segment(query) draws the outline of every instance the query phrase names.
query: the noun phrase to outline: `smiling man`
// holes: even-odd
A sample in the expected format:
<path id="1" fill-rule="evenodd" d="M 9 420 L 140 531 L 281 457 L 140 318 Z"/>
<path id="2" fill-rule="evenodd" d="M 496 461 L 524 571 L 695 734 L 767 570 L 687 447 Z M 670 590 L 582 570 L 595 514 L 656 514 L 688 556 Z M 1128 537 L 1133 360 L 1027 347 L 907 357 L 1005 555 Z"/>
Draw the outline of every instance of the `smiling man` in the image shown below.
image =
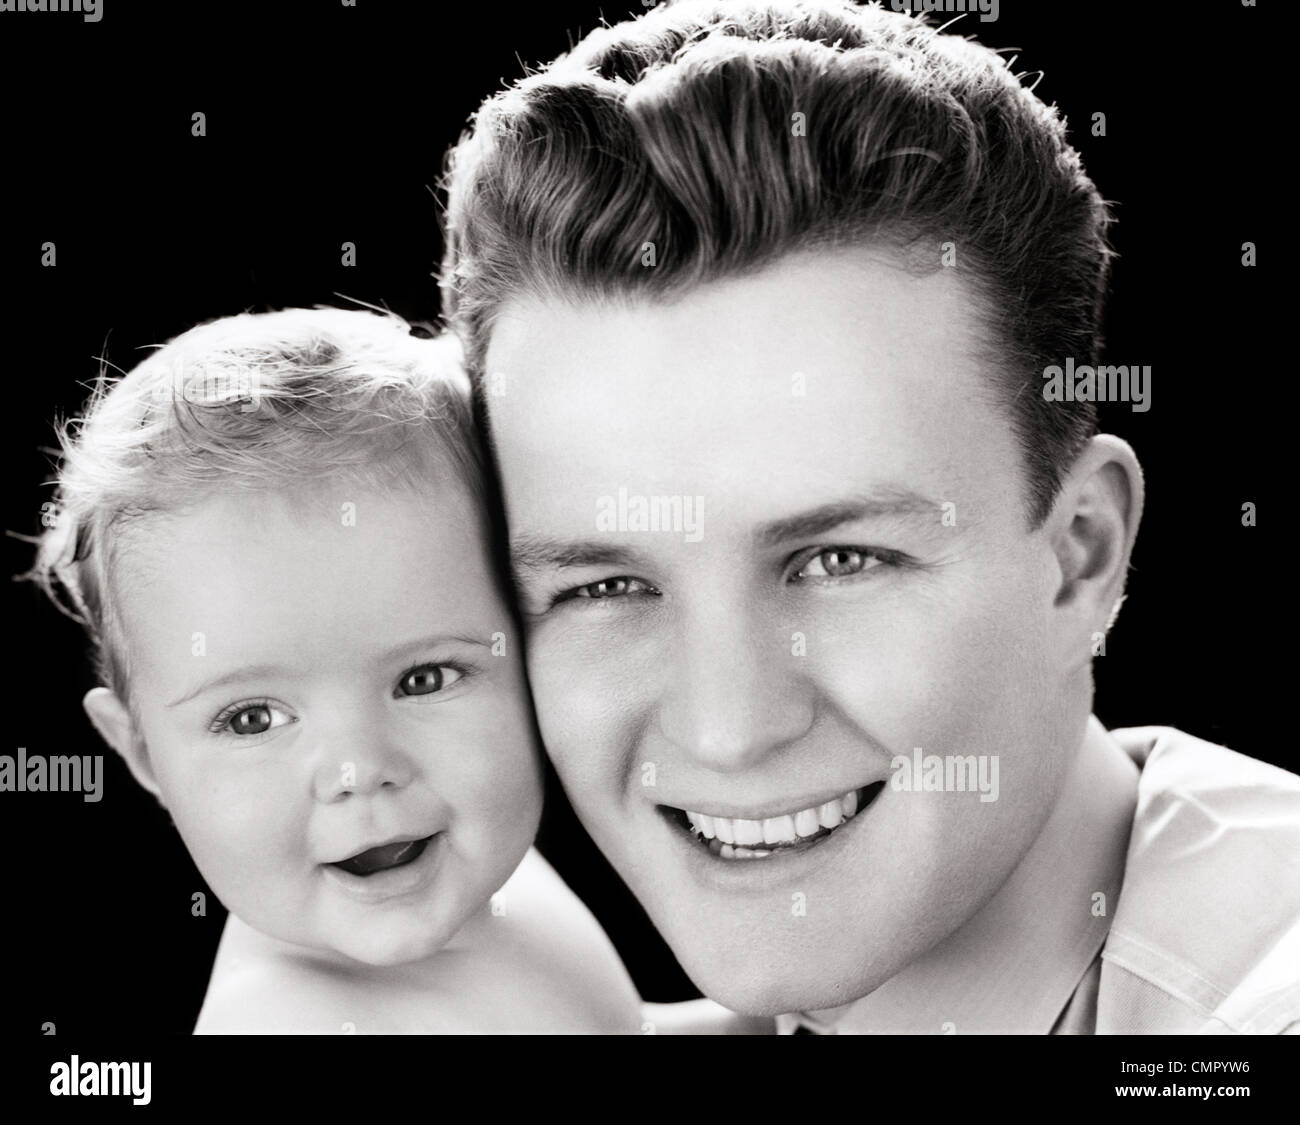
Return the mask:
<path id="1" fill-rule="evenodd" d="M 704 993 L 739 1012 L 779 1016 L 782 1030 L 943 1032 L 1278 1031 L 1300 1027 L 1299 782 L 1291 775 L 1163 727 L 1108 733 L 1092 716 L 1092 656 L 1118 608 L 1143 505 L 1142 471 L 1126 443 L 1098 432 L 1094 404 L 1042 393 L 1046 367 L 1096 361 L 1108 261 L 1106 208 L 1065 139 L 1064 125 L 987 49 L 877 7 L 815 3 L 681 3 L 591 34 L 567 56 L 486 103 L 451 165 L 444 288 L 450 316 L 463 335 L 502 478 L 533 689 L 545 743 L 578 814 Z"/>

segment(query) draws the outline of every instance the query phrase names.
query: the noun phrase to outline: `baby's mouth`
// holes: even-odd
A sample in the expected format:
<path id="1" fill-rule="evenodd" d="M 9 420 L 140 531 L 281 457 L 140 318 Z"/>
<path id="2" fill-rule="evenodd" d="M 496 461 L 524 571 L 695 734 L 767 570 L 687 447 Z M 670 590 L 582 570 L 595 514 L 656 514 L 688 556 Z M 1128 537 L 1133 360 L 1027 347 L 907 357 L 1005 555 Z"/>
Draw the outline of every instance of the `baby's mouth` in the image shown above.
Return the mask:
<path id="1" fill-rule="evenodd" d="M 664 813 L 714 856 L 725 860 L 762 859 L 775 854 L 815 846 L 869 807 L 884 787 L 884 782 L 875 782 L 816 807 L 773 818 L 757 819 L 726 818 L 704 815 L 693 811 L 660 806 Z"/>
<path id="2" fill-rule="evenodd" d="M 347 859 L 329 864 L 353 875 L 364 877 L 406 865 L 418 859 L 432 839 L 432 836 L 421 839 L 400 841 L 367 849 Z"/>

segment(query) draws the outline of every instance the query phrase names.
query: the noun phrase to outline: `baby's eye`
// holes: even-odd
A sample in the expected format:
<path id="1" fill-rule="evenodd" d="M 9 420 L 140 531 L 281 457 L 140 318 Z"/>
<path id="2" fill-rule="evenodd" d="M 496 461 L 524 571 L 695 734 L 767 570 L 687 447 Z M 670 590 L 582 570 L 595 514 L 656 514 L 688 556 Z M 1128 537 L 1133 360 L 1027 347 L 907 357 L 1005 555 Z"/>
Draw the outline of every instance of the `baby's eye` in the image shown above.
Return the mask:
<path id="1" fill-rule="evenodd" d="M 268 703 L 241 704 L 219 716 L 213 727 L 219 731 L 225 731 L 238 736 L 253 736 L 284 725 L 293 721 L 291 716 Z"/>
<path id="2" fill-rule="evenodd" d="M 412 669 L 404 674 L 400 680 L 395 694 L 399 695 L 414 696 L 429 695 L 443 690 L 462 678 L 463 674 L 459 669 L 449 665 L 425 664 Z"/>
<path id="3" fill-rule="evenodd" d="M 849 577 L 874 568 L 884 561 L 873 552 L 850 548 L 835 548 L 821 551 L 812 557 L 796 575 L 797 579 Z"/>
<path id="4" fill-rule="evenodd" d="M 644 592 L 655 593 L 654 588 L 641 580 L 625 576 L 620 576 L 602 580 L 579 587 L 572 591 L 573 597 L 595 600 L 619 597 L 634 592 Z"/>

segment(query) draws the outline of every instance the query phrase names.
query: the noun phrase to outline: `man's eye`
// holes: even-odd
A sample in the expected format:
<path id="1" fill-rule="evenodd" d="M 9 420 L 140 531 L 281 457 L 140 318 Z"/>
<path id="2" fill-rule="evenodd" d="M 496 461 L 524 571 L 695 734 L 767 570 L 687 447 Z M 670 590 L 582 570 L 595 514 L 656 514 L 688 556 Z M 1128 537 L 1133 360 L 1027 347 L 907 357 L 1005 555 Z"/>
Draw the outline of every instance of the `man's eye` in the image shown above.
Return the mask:
<path id="1" fill-rule="evenodd" d="M 463 674 L 459 669 L 449 665 L 425 664 L 412 669 L 404 674 L 399 681 L 396 695 L 415 696 L 430 695 L 443 690 L 462 678 Z"/>
<path id="2" fill-rule="evenodd" d="M 572 591 L 572 597 L 595 600 L 619 597 L 630 593 L 655 592 L 649 584 L 637 579 L 623 576 L 602 580 L 579 587 Z"/>
<path id="3" fill-rule="evenodd" d="M 271 703 L 242 704 L 228 710 L 218 717 L 212 728 L 219 732 L 226 732 L 239 736 L 254 736 L 294 721 L 291 716 L 270 704 Z"/>
<path id="4" fill-rule="evenodd" d="M 821 551 L 812 557 L 796 575 L 797 579 L 850 577 L 874 568 L 884 561 L 873 552 L 849 548 L 836 548 Z"/>

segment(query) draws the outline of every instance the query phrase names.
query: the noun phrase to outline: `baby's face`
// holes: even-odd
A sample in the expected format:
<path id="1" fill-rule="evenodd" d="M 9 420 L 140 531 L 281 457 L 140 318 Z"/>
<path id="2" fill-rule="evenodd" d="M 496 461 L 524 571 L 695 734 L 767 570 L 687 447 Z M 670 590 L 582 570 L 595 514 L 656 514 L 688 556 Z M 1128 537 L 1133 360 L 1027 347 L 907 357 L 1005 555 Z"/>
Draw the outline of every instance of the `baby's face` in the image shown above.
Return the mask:
<path id="1" fill-rule="evenodd" d="M 511 617 L 494 584 L 479 511 L 464 488 L 444 481 L 420 496 L 388 497 L 343 484 L 318 484 L 291 495 L 223 496 L 143 525 L 121 539 L 113 590 L 121 607 L 132 692 L 157 787 L 199 869 L 218 897 L 244 921 L 275 938 L 378 966 L 414 960 L 436 952 L 506 880 L 533 841 L 541 810 L 540 756 Z"/>

